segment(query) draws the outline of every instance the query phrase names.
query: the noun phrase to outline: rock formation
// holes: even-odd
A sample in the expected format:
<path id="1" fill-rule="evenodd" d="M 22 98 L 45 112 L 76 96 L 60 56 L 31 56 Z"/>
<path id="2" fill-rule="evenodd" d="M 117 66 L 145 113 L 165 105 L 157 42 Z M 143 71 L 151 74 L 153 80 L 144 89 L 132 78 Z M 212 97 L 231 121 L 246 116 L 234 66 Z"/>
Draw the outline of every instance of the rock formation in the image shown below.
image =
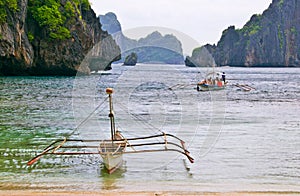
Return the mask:
<path id="1" fill-rule="evenodd" d="M 118 21 L 117 17 L 114 13 L 110 12 L 109 12 L 104 15 L 101 15 L 99 16 L 100 22 L 102 25 L 102 30 L 106 31 L 110 34 L 114 34 L 119 32 L 122 31 L 120 22 Z"/>
<path id="2" fill-rule="evenodd" d="M 173 35 L 163 35 L 157 31 L 151 33 L 144 38 L 137 40 L 131 39 L 123 35 L 121 26 L 118 20 L 117 21 L 117 16 L 113 13 L 109 12 L 108 14 L 98 16 L 102 25 L 102 29 L 106 31 L 112 35 L 120 47 L 122 52 L 122 62 L 124 62 L 126 56 L 130 55 L 133 52 L 137 54 L 139 63 L 149 63 L 182 64 L 184 63 L 184 59 L 182 50 L 182 46 L 179 40 Z"/>
<path id="3" fill-rule="evenodd" d="M 112 38 L 108 33 L 101 30 L 101 24 L 89 4 L 84 5 L 78 4 L 74 1 L 68 1 L 62 0 L 58 3 L 54 0 L 55 5 L 60 7 L 53 11 L 55 18 L 50 22 L 58 22 L 59 25 L 47 25 L 45 21 L 49 19 L 52 12 L 43 12 L 39 17 L 38 12 L 43 10 L 52 9 L 54 5 L 42 4 L 42 1 L 28 0 L 17 0 L 17 9 L 13 10 L 9 9 L 9 5 L 4 5 L 7 15 L 5 20 L 0 23 L 0 75 L 76 75 L 77 73 L 88 74 L 94 70 L 109 69 L 112 62 L 120 59 L 120 49 Z M 97 48 L 89 54 L 92 60 L 88 60 L 86 64 L 82 63 L 86 56 L 93 47 Z M 38 21 L 38 17 L 42 20 Z M 48 4 L 53 1 L 49 1 Z"/>
<path id="4" fill-rule="evenodd" d="M 223 31 L 221 38 L 217 45 L 205 45 L 206 49 L 211 53 L 215 60 L 217 65 L 224 66 L 274 66 L 291 66 L 300 67 L 300 5 L 300 1 L 296 0 L 273 0 L 268 9 L 264 11 L 262 15 L 253 15 L 250 20 L 246 23 L 242 29 L 236 29 L 233 25 Z"/>
<path id="5" fill-rule="evenodd" d="M 204 46 L 197 48 L 193 50 L 192 55 L 191 57 L 187 56 L 185 60 L 185 65 L 189 67 L 211 67 L 216 66 L 215 63 L 214 59 L 210 52 L 209 52 L 205 46 Z"/>
<path id="6" fill-rule="evenodd" d="M 132 52 L 130 55 L 126 56 L 124 63 L 124 65 L 127 65 L 132 66 L 136 65 L 138 58 L 136 53 Z"/>

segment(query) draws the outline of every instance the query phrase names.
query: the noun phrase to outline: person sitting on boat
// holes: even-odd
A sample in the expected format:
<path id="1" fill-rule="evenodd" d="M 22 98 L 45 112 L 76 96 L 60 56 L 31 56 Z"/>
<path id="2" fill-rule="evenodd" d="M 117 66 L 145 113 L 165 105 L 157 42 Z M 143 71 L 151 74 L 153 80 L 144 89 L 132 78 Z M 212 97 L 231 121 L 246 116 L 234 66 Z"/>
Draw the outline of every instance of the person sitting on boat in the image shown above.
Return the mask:
<path id="1" fill-rule="evenodd" d="M 223 86 L 223 82 L 217 78 L 217 85 L 218 87 L 222 87 Z"/>
<path id="2" fill-rule="evenodd" d="M 216 77 L 213 81 L 213 85 L 220 86 L 218 87 L 222 86 L 222 83 L 220 79 L 218 78 L 220 77 Z"/>
<path id="3" fill-rule="evenodd" d="M 124 139 L 122 135 L 121 136 L 121 132 L 117 130 L 115 134 L 115 138 L 116 140 L 120 140 Z"/>
<path id="4" fill-rule="evenodd" d="M 219 80 L 220 82 L 219 77 L 216 77 L 213 81 L 213 85 L 218 85 Z"/>
<path id="5" fill-rule="evenodd" d="M 119 150 L 120 152 L 123 151 L 123 148 L 126 147 L 126 141 L 125 141 L 123 136 L 122 136 L 121 132 L 117 130 L 115 134 L 115 139 L 118 140 L 124 141 L 120 143 L 120 147 L 121 147 Z"/>
<path id="6" fill-rule="evenodd" d="M 198 85 L 204 84 L 208 83 L 207 82 L 205 78 L 204 80 L 198 83 Z"/>
<path id="7" fill-rule="evenodd" d="M 212 79 L 210 77 L 207 81 L 207 84 L 210 85 L 212 84 Z"/>

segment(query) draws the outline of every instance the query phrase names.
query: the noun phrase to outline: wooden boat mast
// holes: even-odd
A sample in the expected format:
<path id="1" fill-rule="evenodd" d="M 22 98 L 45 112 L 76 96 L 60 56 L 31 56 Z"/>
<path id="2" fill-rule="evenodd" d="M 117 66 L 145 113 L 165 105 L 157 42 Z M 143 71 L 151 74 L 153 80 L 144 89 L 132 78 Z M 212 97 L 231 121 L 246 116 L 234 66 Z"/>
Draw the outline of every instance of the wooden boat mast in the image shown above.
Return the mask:
<path id="1" fill-rule="evenodd" d="M 124 151 L 115 154 L 122 153 L 138 153 L 155 152 L 170 151 L 174 151 L 182 154 L 186 156 L 192 164 L 195 160 L 190 156 L 190 152 L 186 149 L 184 141 L 174 135 L 162 132 L 161 134 L 148 136 L 144 137 L 139 137 L 123 139 L 117 139 L 115 134 L 116 134 L 115 124 L 114 117 L 112 99 L 113 88 L 107 88 L 106 93 L 108 94 L 110 111 L 109 115 L 111 127 L 111 140 L 93 140 L 71 139 L 66 138 L 57 140 L 53 142 L 40 153 L 26 163 L 29 167 L 43 156 L 48 154 L 63 155 L 84 155 L 99 154 L 99 151 L 95 152 L 89 152 L 83 151 L 77 152 L 71 149 L 98 149 L 100 146 L 90 145 L 78 145 L 77 142 L 90 143 L 108 141 L 114 142 L 117 144 L 122 144 L 126 141 L 140 141 L 138 140 L 144 141 L 148 139 L 155 138 L 163 138 L 165 141 L 151 142 L 152 141 L 139 143 L 127 144 L 132 147 L 151 146 L 160 146 L 163 148 L 149 149 L 142 149 L 136 150 L 134 149 L 131 151 L 126 152 Z M 179 140 L 179 144 L 172 142 L 167 141 L 167 137 L 175 138 L 178 142 Z M 63 146 L 67 141 L 70 145 Z M 167 145 L 173 146 L 170 149 Z M 74 144 L 72 145 L 72 141 Z"/>
<path id="2" fill-rule="evenodd" d="M 107 87 L 106 92 L 109 96 L 109 111 L 110 109 L 109 115 L 111 127 L 111 140 L 114 141 L 115 139 L 116 130 L 115 129 L 115 125 L 114 116 L 113 109 L 112 96 L 113 90 L 112 88 L 108 88 Z"/>

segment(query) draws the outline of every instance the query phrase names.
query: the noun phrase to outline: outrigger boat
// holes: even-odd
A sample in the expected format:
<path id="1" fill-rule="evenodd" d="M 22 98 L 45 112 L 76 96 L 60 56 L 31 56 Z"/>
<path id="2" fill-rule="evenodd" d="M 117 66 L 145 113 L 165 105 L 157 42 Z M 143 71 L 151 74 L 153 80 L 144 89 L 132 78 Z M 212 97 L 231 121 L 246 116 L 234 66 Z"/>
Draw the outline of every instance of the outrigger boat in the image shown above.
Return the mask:
<path id="1" fill-rule="evenodd" d="M 198 83 L 197 84 L 197 91 L 207 91 L 222 90 L 226 88 L 227 82 L 226 80 L 225 82 L 225 74 L 224 72 L 222 73 L 211 72 L 206 75 L 205 79 Z"/>
<path id="2" fill-rule="evenodd" d="M 115 122 L 113 110 L 112 96 L 113 92 L 113 88 L 107 88 L 106 93 L 108 94 L 109 102 L 109 111 L 111 137 L 110 139 L 102 140 L 94 139 L 96 140 L 70 139 L 66 138 L 57 140 L 52 143 L 47 147 L 39 154 L 30 160 L 27 164 L 29 166 L 33 164 L 43 156 L 46 155 L 87 155 L 100 154 L 103 160 L 104 165 L 108 172 L 108 173 L 112 173 L 116 170 L 122 165 L 123 159 L 123 154 L 138 153 L 154 152 L 171 151 L 180 153 L 186 156 L 188 160 L 193 164 L 194 160 L 190 155 L 189 151 L 185 148 L 185 142 L 176 136 L 171 134 L 162 132 L 161 134 L 153 135 L 142 137 L 129 138 L 125 138 L 115 127 Z M 141 147 L 151 147 L 150 149 L 148 148 L 144 149 Z M 150 141 L 154 139 L 156 141 Z M 96 142 L 99 145 L 95 145 Z"/>

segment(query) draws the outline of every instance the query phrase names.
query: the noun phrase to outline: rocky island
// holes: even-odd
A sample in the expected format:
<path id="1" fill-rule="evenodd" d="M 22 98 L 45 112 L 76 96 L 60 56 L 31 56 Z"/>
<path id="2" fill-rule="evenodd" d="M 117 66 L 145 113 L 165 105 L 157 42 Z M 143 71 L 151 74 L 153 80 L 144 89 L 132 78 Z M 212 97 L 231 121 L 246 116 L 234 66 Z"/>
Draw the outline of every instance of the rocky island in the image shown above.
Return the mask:
<path id="1" fill-rule="evenodd" d="M 99 21 L 94 12 L 91 8 L 88 0 L 73 0 L 67 1 L 63 0 L 57 1 L 51 0 L 47 1 L 33 0 L 0 0 L 0 8 L 1 12 L 0 19 L 0 75 L 76 75 L 77 73 L 88 74 L 94 70 L 105 69 L 109 69 L 112 62 L 120 59 L 120 48 L 108 33 L 102 30 Z M 92 60 L 81 66 L 82 61 L 91 49 L 98 44 L 98 49 L 91 54 Z"/>
<path id="2" fill-rule="evenodd" d="M 208 44 L 204 46 L 213 56 L 217 65 L 220 66 L 226 66 L 267 67 L 300 67 L 300 25 L 299 21 L 300 15 L 300 1 L 296 0 L 273 0 L 268 9 L 264 11 L 262 15 L 254 14 L 251 18 L 241 29 L 237 29 L 233 26 L 228 27 L 227 29 L 223 31 L 220 41 L 215 45 Z M 201 48 L 197 48 L 191 57 L 187 57 L 185 61 L 187 66 L 195 66 L 192 61 L 198 58 L 199 50 Z"/>
<path id="3" fill-rule="evenodd" d="M 119 46 L 120 46 L 122 54 L 122 58 L 121 62 L 125 62 L 125 57 L 130 56 L 131 52 L 137 54 L 139 63 L 151 63 L 174 64 L 184 64 L 184 59 L 181 42 L 174 35 L 170 34 L 163 35 L 159 32 L 155 31 L 149 34 L 145 37 L 137 40 L 128 38 L 123 34 L 120 22 L 118 21 L 117 17 L 114 13 L 110 12 L 106 14 L 98 16 L 102 25 L 102 30 L 106 31 L 113 36 Z"/>
<path id="4" fill-rule="evenodd" d="M 126 57 L 123 65 L 127 65 L 132 66 L 136 65 L 138 58 L 136 53 L 133 52 L 127 56 Z"/>

